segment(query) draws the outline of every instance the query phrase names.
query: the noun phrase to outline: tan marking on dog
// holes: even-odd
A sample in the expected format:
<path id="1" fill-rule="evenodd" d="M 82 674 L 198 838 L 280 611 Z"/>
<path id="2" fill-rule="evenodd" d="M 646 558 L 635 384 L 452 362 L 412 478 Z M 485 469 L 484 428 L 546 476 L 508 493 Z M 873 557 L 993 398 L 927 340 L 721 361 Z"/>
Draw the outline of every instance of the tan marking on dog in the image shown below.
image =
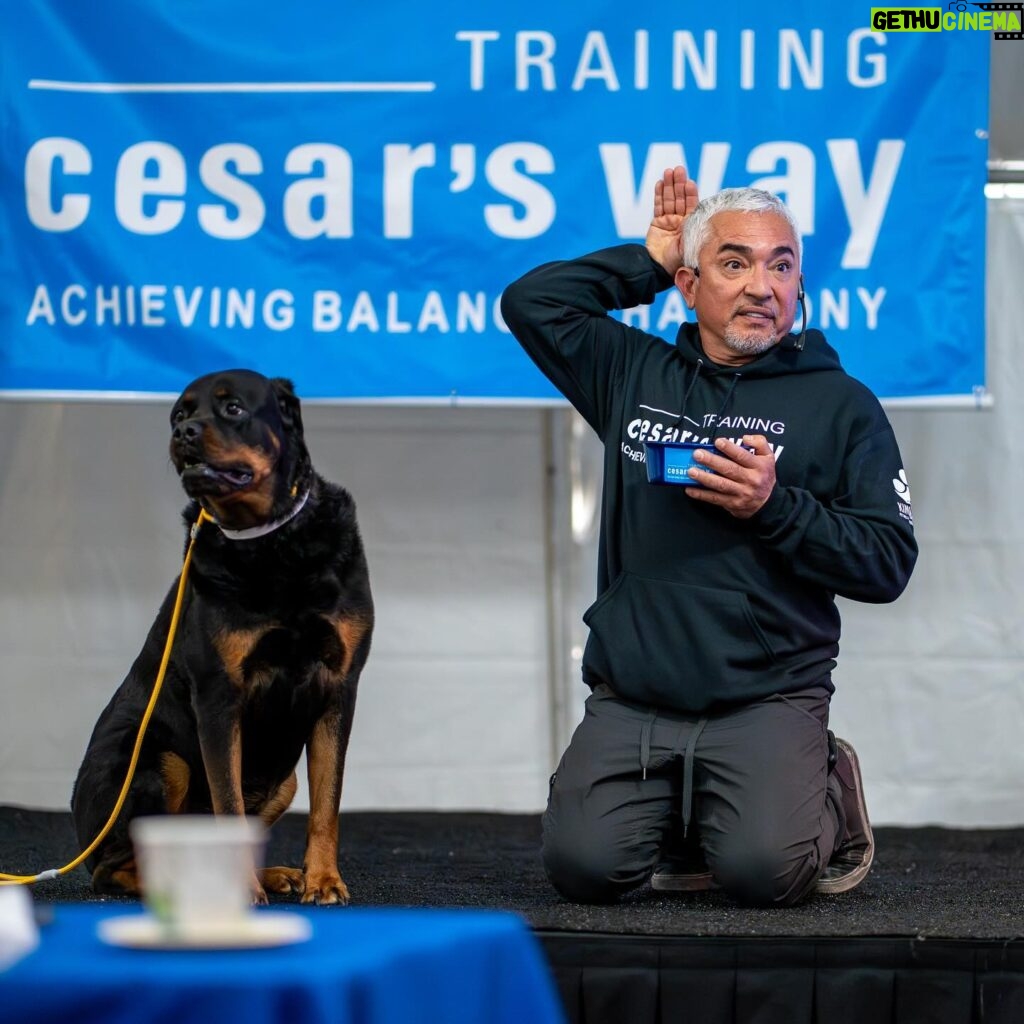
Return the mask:
<path id="1" fill-rule="evenodd" d="M 271 796 L 264 806 L 258 810 L 258 816 L 269 829 L 278 819 L 289 807 L 297 790 L 297 779 L 294 770 Z"/>
<path id="2" fill-rule="evenodd" d="M 230 465 L 245 466 L 253 475 L 252 481 L 246 486 L 221 497 L 210 497 L 206 499 L 215 508 L 230 512 L 232 506 L 243 505 L 255 525 L 270 520 L 274 501 L 275 472 L 280 450 L 280 442 L 271 435 L 275 450 L 271 453 L 262 449 L 244 446 L 232 447 L 222 444 L 214 431 L 204 426 L 203 437 L 203 450 L 210 465 Z"/>
<path id="3" fill-rule="evenodd" d="M 345 904 L 349 903 L 349 892 L 339 873 L 337 863 L 338 831 L 338 809 L 341 795 L 338 767 L 338 724 L 335 718 L 323 718 L 316 723 L 307 747 L 307 755 L 310 802 L 305 863 L 305 889 L 302 899 L 305 903 Z"/>
<path id="4" fill-rule="evenodd" d="M 335 867 L 321 873 L 309 869 L 305 874 L 304 888 L 301 902 L 307 904 L 348 906 L 350 899 L 350 894 L 346 884 Z"/>
<path id="5" fill-rule="evenodd" d="M 355 654 L 370 628 L 370 623 L 366 618 L 359 616 L 350 616 L 350 617 L 334 620 L 332 623 L 342 644 L 343 658 L 340 674 L 342 679 L 347 677 L 351 669 L 353 659 Z"/>
<path id="6" fill-rule="evenodd" d="M 240 690 L 246 686 L 244 663 L 262 637 L 272 629 L 277 627 L 275 623 L 268 623 L 256 629 L 246 630 L 221 630 L 213 637 L 213 643 L 231 683 Z M 249 682 L 258 685 L 262 680 L 261 673 L 254 673 Z"/>
<path id="7" fill-rule="evenodd" d="M 163 780 L 165 805 L 166 809 L 169 814 L 183 813 L 186 809 L 186 803 L 191 775 L 188 765 L 180 756 L 171 752 L 165 752 L 161 757 L 160 773 Z"/>
<path id="8" fill-rule="evenodd" d="M 97 868 L 93 875 L 93 883 L 98 891 L 109 891 L 112 886 L 127 895 L 141 895 L 141 887 L 137 868 L 134 859 L 126 864 L 108 873 L 102 868 Z"/>
<path id="9" fill-rule="evenodd" d="M 336 843 L 337 815 L 340 798 L 338 790 L 338 723 L 335 717 L 327 717 L 319 720 L 314 727 L 307 746 L 307 761 L 310 803 L 308 833 L 311 839 L 315 836 L 325 836 Z"/>
<path id="10" fill-rule="evenodd" d="M 242 791 L 242 738 L 241 723 L 237 721 L 232 726 L 230 741 L 230 776 L 233 793 L 234 812 L 244 816 L 244 799 Z"/>
<path id="11" fill-rule="evenodd" d="M 218 815 L 241 815 L 245 813 L 245 807 L 242 786 L 242 744 L 240 723 L 236 721 L 232 725 L 225 758 L 219 757 L 214 763 L 204 750 L 204 763 L 214 813 Z"/>
<path id="12" fill-rule="evenodd" d="M 302 871 L 297 867 L 285 867 L 280 865 L 275 867 L 261 867 L 256 872 L 256 877 L 267 892 L 285 896 L 294 893 L 302 894 L 306 886 L 306 880 Z M 268 828 L 289 809 L 299 784 L 294 771 L 281 784 L 259 811 L 259 818 Z"/>
<path id="13" fill-rule="evenodd" d="M 254 477 L 253 485 L 238 494 L 236 504 L 244 505 L 250 515 L 261 523 L 270 521 L 273 517 L 272 513 L 275 500 L 274 490 L 275 478 L 271 470 L 261 477 L 257 473 Z"/>
<path id="14" fill-rule="evenodd" d="M 275 866 L 257 870 L 257 878 L 267 892 L 283 895 L 287 895 L 293 893 L 302 894 L 305 886 L 305 878 L 301 869 L 282 866 Z"/>

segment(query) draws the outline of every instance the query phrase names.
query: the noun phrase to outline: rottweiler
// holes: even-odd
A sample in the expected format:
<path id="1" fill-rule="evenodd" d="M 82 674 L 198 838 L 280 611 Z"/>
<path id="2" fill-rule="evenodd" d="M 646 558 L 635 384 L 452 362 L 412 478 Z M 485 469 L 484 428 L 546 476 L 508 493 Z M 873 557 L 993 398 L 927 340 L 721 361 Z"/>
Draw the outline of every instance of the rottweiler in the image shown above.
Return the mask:
<path id="1" fill-rule="evenodd" d="M 291 382 L 245 370 L 230 370 L 202 376 L 187 386 L 171 410 L 170 458 L 191 501 L 182 513 L 189 536 L 203 509 L 212 520 L 199 524 L 179 622 L 163 686 L 143 744 L 133 783 L 114 828 L 86 862 L 96 892 L 138 894 L 141 887 L 127 825 L 139 815 L 191 813 L 258 816 L 268 827 L 288 808 L 297 788 L 295 767 L 304 747 L 307 755 L 310 804 L 304 866 L 264 868 L 253 881 L 253 902 L 267 903 L 267 893 L 298 893 L 305 903 L 346 904 L 350 895 L 337 867 L 338 817 L 344 766 L 360 675 L 369 653 L 374 615 L 367 565 L 351 494 L 315 473 L 304 439 L 300 405 Z M 150 698 L 164 650 L 178 585 L 174 582 L 137 658 L 96 723 L 73 789 L 72 812 L 79 841 L 85 849 L 106 823 L 124 780 L 142 716 Z"/>

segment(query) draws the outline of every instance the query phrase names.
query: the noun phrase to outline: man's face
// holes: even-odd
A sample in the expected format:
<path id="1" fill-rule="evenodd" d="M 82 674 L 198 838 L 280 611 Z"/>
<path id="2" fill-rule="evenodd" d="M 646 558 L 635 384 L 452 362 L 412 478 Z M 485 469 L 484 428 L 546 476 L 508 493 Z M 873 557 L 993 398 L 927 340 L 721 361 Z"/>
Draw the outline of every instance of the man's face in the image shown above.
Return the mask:
<path id="1" fill-rule="evenodd" d="M 779 214 L 729 211 L 716 214 L 711 220 L 709 236 L 699 255 L 699 276 L 690 267 L 681 267 L 675 280 L 689 307 L 695 310 L 704 351 L 715 363 L 742 366 L 773 346 L 791 330 L 795 318 L 799 285 L 798 245 L 788 221 Z"/>

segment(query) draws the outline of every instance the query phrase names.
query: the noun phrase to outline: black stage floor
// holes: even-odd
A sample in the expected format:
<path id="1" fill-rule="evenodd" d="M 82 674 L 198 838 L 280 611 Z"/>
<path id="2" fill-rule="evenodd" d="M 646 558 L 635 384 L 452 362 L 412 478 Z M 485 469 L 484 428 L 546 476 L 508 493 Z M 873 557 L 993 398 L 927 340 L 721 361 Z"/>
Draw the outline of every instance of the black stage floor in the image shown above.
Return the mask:
<path id="1" fill-rule="evenodd" d="M 644 888 L 614 907 L 590 907 L 566 903 L 548 886 L 539 861 L 539 816 L 480 813 L 354 812 L 341 815 L 341 867 L 355 904 L 377 906 L 500 908 L 520 913 L 541 940 L 565 1003 L 569 1021 L 591 1024 L 731 1024 L 841 1024 L 847 1020 L 875 1024 L 1024 1024 L 1024 829 L 878 828 L 875 867 L 859 889 L 841 896 L 815 897 L 795 909 L 765 910 L 740 907 L 718 892 L 666 897 Z M 0 807 L 0 871 L 27 874 L 63 865 L 78 853 L 68 813 Z M 291 813 L 274 826 L 267 858 L 270 863 L 301 864 L 306 816 Z M 36 902 L 95 901 L 84 869 L 32 888 Z"/>

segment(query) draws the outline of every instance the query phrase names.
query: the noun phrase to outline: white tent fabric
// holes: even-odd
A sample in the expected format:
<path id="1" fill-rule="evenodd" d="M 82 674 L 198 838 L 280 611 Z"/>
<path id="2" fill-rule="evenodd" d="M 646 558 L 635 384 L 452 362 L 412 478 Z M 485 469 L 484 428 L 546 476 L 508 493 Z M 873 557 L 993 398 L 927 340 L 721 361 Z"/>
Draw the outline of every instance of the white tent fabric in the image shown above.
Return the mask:
<path id="1" fill-rule="evenodd" d="M 593 596 L 596 541 L 587 514 L 597 496 L 595 445 L 565 410 L 306 406 L 307 437 L 319 471 L 352 490 L 358 504 L 379 614 L 374 646 L 361 684 L 342 807 L 539 811 L 553 763 L 583 708 L 577 658 L 584 635 L 580 615 Z M 921 556 L 914 579 L 899 603 L 880 607 L 843 602 L 844 636 L 833 709 L 833 727 L 854 742 L 861 756 L 873 821 L 892 824 L 1005 825 L 1024 823 L 1024 631 L 1024 549 L 1014 537 L 1024 498 L 1019 425 L 1024 419 L 1024 369 L 1017 338 L 1024 315 L 1024 201 L 990 203 L 987 276 L 989 380 L 995 403 L 989 410 L 897 409 L 890 412 L 909 471 Z M 94 720 L 132 661 L 182 559 L 181 493 L 166 454 L 168 409 L 160 403 L 88 404 L 8 401 L 0 410 L 0 803 L 63 809 Z"/>

